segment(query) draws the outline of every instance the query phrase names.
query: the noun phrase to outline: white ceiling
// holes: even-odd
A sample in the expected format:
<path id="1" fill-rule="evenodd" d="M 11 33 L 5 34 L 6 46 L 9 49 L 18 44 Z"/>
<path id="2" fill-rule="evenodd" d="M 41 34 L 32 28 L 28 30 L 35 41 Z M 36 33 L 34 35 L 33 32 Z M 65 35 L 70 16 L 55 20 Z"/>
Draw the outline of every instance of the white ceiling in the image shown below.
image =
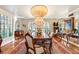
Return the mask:
<path id="1" fill-rule="evenodd" d="M 66 15 L 66 14 L 78 8 L 79 8 L 79 6 L 77 5 L 46 5 L 48 9 L 48 12 L 46 16 L 44 17 L 47 18 L 53 18 L 62 17 L 60 16 L 65 17 Z M 31 11 L 32 5 L 1 5 L 0 8 L 2 8 L 18 16 L 19 17 L 32 18 L 34 17 L 32 16 Z"/>

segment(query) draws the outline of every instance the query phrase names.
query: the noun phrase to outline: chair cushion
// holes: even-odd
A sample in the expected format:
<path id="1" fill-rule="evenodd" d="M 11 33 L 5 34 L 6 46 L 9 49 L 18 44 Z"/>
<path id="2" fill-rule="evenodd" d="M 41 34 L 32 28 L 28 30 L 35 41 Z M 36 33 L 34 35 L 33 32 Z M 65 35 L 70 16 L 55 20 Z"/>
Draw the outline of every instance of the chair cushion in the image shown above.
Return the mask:
<path id="1" fill-rule="evenodd" d="M 43 47 L 39 47 L 41 48 L 35 48 L 36 52 L 36 54 L 39 54 L 44 52 Z"/>
<path id="2" fill-rule="evenodd" d="M 31 37 L 27 36 L 26 37 L 29 47 L 33 48 L 32 39 Z"/>

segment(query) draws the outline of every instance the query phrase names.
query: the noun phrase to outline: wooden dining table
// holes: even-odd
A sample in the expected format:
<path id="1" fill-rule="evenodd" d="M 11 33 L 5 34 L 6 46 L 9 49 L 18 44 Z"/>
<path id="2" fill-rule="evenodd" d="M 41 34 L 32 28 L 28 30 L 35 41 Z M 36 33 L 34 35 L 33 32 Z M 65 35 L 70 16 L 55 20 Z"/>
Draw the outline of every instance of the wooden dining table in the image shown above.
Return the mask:
<path id="1" fill-rule="evenodd" d="M 47 53 L 51 53 L 52 45 L 52 38 L 47 35 L 48 34 L 42 33 L 43 34 L 38 36 L 34 33 L 32 33 L 33 41 L 33 45 L 35 49 L 35 45 L 38 45 L 43 47 L 44 48 L 44 52 Z M 49 50 L 49 52 L 46 51 Z"/>

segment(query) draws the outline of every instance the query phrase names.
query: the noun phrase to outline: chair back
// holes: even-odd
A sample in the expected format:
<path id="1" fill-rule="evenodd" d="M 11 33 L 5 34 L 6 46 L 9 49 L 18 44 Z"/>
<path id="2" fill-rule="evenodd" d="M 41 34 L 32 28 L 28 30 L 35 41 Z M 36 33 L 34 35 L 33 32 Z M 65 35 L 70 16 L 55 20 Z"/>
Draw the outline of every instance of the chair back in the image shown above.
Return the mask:
<path id="1" fill-rule="evenodd" d="M 0 34 L 0 46 L 1 48 L 2 40 L 2 36 Z"/>
<path id="2" fill-rule="evenodd" d="M 45 53 L 48 53 L 46 54 L 51 53 L 52 49 L 52 38 L 46 38 L 43 43 L 44 43 L 44 49 Z"/>
<path id="3" fill-rule="evenodd" d="M 26 34 L 25 35 L 25 39 L 27 43 L 27 46 L 33 48 L 33 42 L 32 44 L 33 37 L 28 33 Z"/>
<path id="4" fill-rule="evenodd" d="M 1 34 L 0 36 L 0 51 L 1 53 L 1 49 L 2 39 Z"/>

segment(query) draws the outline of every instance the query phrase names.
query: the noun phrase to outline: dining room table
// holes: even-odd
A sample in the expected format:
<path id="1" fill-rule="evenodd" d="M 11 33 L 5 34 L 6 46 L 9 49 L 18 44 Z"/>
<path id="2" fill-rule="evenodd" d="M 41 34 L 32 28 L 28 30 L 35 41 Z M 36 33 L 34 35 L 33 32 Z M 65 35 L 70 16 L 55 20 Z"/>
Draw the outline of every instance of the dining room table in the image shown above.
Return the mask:
<path id="1" fill-rule="evenodd" d="M 51 53 L 52 47 L 52 38 L 45 33 L 43 31 L 41 35 L 36 35 L 35 31 L 33 34 L 32 32 L 33 41 L 33 45 L 35 50 L 35 45 L 38 45 L 43 47 L 44 49 L 44 51 L 46 54 Z"/>

